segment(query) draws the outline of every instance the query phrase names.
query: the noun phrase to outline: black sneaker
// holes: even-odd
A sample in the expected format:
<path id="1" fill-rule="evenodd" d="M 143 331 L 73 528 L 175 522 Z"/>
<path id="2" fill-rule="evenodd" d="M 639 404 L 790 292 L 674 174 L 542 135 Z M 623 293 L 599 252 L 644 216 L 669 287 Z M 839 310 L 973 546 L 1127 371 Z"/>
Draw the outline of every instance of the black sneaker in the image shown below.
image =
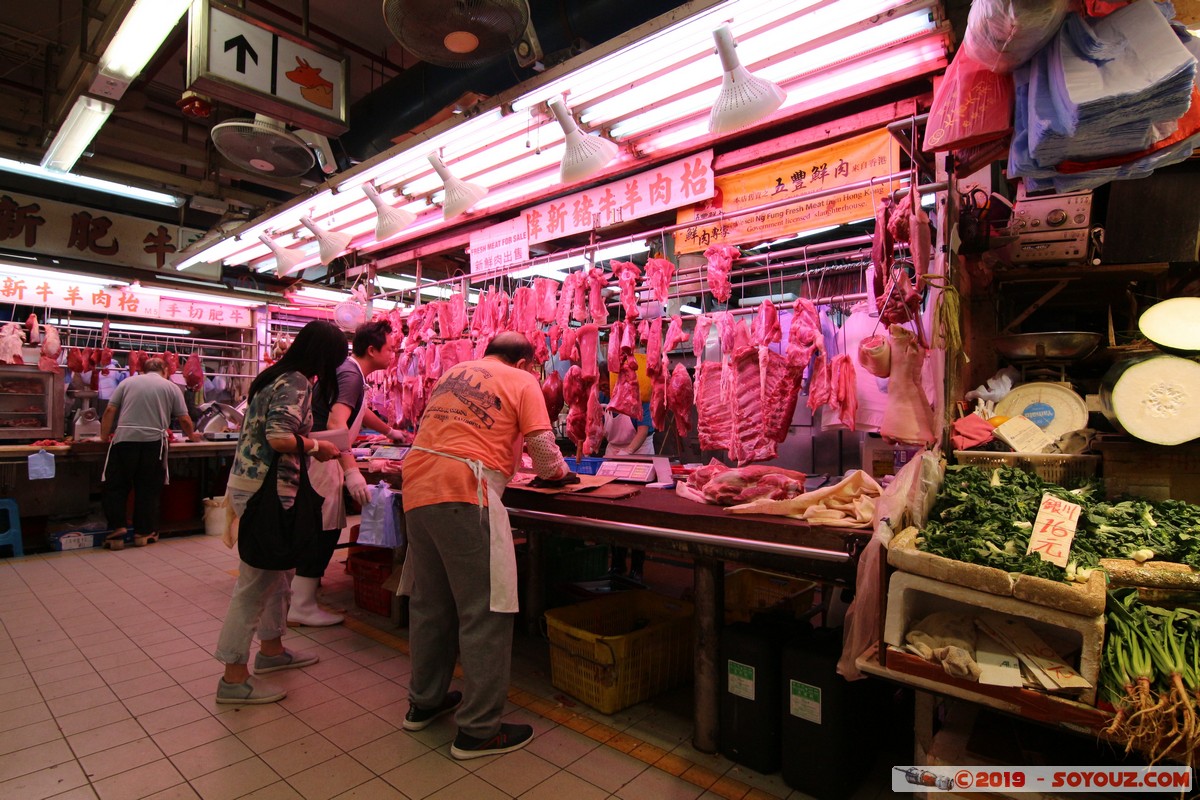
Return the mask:
<path id="1" fill-rule="evenodd" d="M 459 731 L 451 747 L 451 755 L 458 760 L 464 760 L 507 753 L 523 748 L 532 740 L 534 732 L 531 726 L 526 725 L 502 723 L 499 732 L 489 738 L 477 738 Z"/>
<path id="2" fill-rule="evenodd" d="M 421 709 L 411 703 L 402 725 L 405 730 L 412 731 L 420 731 L 427 727 L 438 718 L 453 711 L 461 704 L 463 694 L 459 691 L 450 691 L 445 696 L 441 704 L 435 708 L 429 709 Z"/>

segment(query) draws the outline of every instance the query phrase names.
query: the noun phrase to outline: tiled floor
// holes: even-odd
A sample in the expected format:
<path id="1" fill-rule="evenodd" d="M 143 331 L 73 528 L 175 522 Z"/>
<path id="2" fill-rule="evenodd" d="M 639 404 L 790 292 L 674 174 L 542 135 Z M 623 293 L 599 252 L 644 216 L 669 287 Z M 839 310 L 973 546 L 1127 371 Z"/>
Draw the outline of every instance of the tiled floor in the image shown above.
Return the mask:
<path id="1" fill-rule="evenodd" d="M 778 774 L 766 776 L 690 747 L 690 689 L 606 717 L 572 701 L 550 686 L 545 642 L 518 636 L 507 719 L 532 724 L 537 736 L 524 751 L 459 763 L 448 755 L 455 728 L 449 718 L 411 735 L 399 729 L 407 704 L 408 649 L 402 634 L 384 618 L 353 608 L 353 585 L 336 558 L 325 578 L 322 598 L 351 614 L 345 626 L 292 629 L 285 640 L 289 648 L 319 651 L 319 664 L 271 676 L 290 690 L 281 703 L 259 706 L 218 706 L 213 698 L 221 668 L 211 655 L 234 581 L 237 558 L 214 537 L 192 536 L 165 539 L 150 547 L 115 552 L 95 549 L 0 560 L 0 798 L 7 800 L 83 800 L 281 798 L 385 800 L 389 798 L 526 798 L 547 800 L 806 797 L 789 789 Z M 886 771 L 855 798 L 883 796 Z"/>

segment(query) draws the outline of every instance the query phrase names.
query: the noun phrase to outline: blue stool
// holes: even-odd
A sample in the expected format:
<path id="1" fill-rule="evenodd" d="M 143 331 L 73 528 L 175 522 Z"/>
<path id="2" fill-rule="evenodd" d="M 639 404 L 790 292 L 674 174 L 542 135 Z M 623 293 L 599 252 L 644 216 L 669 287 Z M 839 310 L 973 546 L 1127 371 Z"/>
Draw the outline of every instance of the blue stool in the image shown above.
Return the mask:
<path id="1" fill-rule="evenodd" d="M 22 536 L 18 507 L 15 501 L 4 497 L 0 502 L 0 508 L 5 514 L 7 521 L 3 529 L 0 529 L 0 546 L 8 545 L 12 547 L 14 557 L 20 557 L 24 556 Z"/>

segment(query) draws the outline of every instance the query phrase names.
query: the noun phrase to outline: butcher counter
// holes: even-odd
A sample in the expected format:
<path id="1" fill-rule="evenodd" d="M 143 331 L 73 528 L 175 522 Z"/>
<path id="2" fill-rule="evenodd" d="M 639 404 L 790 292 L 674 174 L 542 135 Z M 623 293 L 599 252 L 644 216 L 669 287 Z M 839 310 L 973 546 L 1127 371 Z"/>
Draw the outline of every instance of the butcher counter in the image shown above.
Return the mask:
<path id="1" fill-rule="evenodd" d="M 685 553 L 693 557 L 695 618 L 694 746 L 702 752 L 715 753 L 718 743 L 720 688 L 719 653 L 721 624 L 723 620 L 725 561 L 732 561 L 810 578 L 825 584 L 854 586 L 858 555 L 871 536 L 870 529 L 821 526 L 779 516 L 731 514 L 723 508 L 689 501 L 666 489 L 641 488 L 635 495 L 618 499 L 597 498 L 575 493 L 544 494 L 509 488 L 503 498 L 514 527 L 527 533 L 531 563 L 524 603 L 535 626 L 544 609 L 540 537 L 544 532 L 648 550 Z"/>
<path id="2" fill-rule="evenodd" d="M 46 448 L 11 444 L 0 445 L 0 496 L 15 498 L 22 517 L 79 517 L 99 508 L 94 499 L 100 488 L 100 475 L 109 445 L 101 442 L 86 441 Z M 186 530 L 199 529 L 200 499 L 213 491 L 223 491 L 225 477 L 236 447 L 236 441 L 173 442 L 169 448 L 169 469 L 175 478 L 174 487 L 164 487 L 164 501 L 185 503 L 189 507 L 175 509 L 172 514 L 164 514 L 164 524 L 174 515 L 191 521 Z M 55 478 L 32 481 L 28 478 L 27 457 L 43 449 L 55 456 Z M 37 541 L 37 526 L 33 526 L 26 534 L 26 549 L 37 549 L 46 545 L 45 541 Z"/>

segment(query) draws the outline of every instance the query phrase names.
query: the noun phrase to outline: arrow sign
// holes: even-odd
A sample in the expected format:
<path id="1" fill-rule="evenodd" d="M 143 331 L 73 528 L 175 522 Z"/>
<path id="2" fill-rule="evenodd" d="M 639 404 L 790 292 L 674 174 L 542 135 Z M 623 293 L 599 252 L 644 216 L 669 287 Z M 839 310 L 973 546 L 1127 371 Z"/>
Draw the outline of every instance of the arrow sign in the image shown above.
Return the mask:
<path id="1" fill-rule="evenodd" d="M 257 66 L 258 62 L 258 54 L 244 36 L 239 34 L 238 36 L 229 39 L 224 42 L 224 51 L 227 52 L 236 48 L 236 68 L 239 73 L 246 74 L 246 57 L 248 54 L 250 58 Z"/>

